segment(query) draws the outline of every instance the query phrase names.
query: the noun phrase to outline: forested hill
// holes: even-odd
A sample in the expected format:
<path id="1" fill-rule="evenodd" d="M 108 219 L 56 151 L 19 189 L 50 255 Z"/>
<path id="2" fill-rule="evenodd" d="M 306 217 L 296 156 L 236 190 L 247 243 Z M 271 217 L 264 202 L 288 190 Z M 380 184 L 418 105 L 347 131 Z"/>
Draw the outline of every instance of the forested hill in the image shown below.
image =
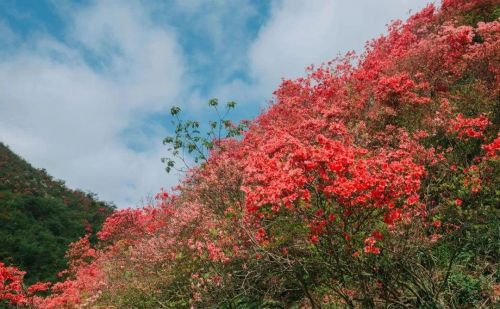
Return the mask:
<path id="1" fill-rule="evenodd" d="M 90 231 L 98 231 L 104 220 L 114 209 L 113 205 L 97 200 L 94 195 L 77 190 L 72 190 L 66 187 L 63 181 L 53 179 L 45 170 L 35 168 L 10 150 L 7 146 L 0 142 L 0 260 L 27 271 L 26 280 L 32 282 L 43 280 L 55 280 L 57 273 L 66 267 L 65 253 L 69 243 L 78 239 Z"/>

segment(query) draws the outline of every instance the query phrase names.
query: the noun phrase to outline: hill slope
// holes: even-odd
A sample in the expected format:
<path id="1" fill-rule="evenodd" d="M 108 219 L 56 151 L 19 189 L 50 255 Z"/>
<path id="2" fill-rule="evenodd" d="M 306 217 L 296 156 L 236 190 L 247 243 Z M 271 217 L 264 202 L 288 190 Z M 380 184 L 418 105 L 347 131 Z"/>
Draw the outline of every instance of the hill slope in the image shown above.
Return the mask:
<path id="1" fill-rule="evenodd" d="M 21 306 L 27 304 L 40 308 L 411 308 L 495 308 L 500 300 L 500 206 L 500 5 L 498 0 L 443 0 L 439 8 L 431 4 L 405 21 L 391 23 L 386 35 L 369 42 L 365 53 L 359 56 L 349 54 L 310 71 L 307 76 L 294 80 L 285 80 L 275 92 L 275 102 L 252 123 L 242 140 L 228 139 L 219 144 L 204 163 L 190 172 L 173 193 L 159 192 L 156 205 L 140 209 L 122 209 L 106 219 L 95 247 L 85 237 L 70 246 L 71 261 L 66 280 L 51 286 L 40 284 L 22 290 L 22 276 L 14 269 L 2 269 L 13 284 L 0 288 L 0 298 Z"/>
<path id="2" fill-rule="evenodd" d="M 34 168 L 28 163 L 10 150 L 6 145 L 0 142 L 0 261 L 17 266 L 28 272 L 26 280 L 31 283 L 38 281 L 56 280 L 56 274 L 67 266 L 64 256 L 68 245 L 84 235 L 89 231 L 98 231 L 104 220 L 114 209 L 111 205 L 97 200 L 93 195 L 78 191 L 67 189 L 62 181 L 56 181 L 43 170 Z"/>

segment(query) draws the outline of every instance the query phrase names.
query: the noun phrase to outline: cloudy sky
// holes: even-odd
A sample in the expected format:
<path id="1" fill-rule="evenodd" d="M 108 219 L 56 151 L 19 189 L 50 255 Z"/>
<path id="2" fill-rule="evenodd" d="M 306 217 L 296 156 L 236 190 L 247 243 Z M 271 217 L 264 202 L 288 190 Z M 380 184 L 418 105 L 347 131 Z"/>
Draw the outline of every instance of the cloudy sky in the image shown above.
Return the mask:
<path id="1" fill-rule="evenodd" d="M 125 0 L 73 1 L 36 0 L 31 1 L 3 0 L 0 4 L 0 140 L 38 168 L 44 168 L 56 178 L 65 180 L 70 187 L 95 192 L 101 199 L 115 202 L 119 207 L 134 206 L 163 187 L 169 188 L 177 182 L 179 175 L 166 173 L 159 159 L 167 154 L 161 140 L 171 131 L 169 110 L 172 105 L 182 106 L 186 118 L 207 120 L 207 99 L 215 97 L 222 101 L 234 100 L 238 102 L 237 118 L 252 119 L 264 108 L 282 77 L 293 78 L 304 74 L 304 68 L 310 64 L 320 64 L 350 50 L 361 51 L 365 41 L 385 32 L 385 25 L 392 19 L 404 19 L 426 4 L 428 0 L 299 0 L 267 1 L 225 0 L 129 1 Z"/>

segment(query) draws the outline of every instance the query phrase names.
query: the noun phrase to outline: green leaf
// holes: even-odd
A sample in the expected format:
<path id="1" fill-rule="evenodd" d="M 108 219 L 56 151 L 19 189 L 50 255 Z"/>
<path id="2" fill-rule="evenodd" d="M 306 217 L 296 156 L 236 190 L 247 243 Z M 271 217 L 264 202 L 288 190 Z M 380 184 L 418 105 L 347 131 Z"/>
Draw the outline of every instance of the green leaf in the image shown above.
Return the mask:
<path id="1" fill-rule="evenodd" d="M 176 106 L 173 106 L 170 111 L 172 116 L 177 115 L 181 111 L 180 107 Z"/>
<path id="2" fill-rule="evenodd" d="M 214 98 L 213 98 L 209 100 L 209 106 L 213 106 L 214 107 L 218 105 L 218 99 Z"/>

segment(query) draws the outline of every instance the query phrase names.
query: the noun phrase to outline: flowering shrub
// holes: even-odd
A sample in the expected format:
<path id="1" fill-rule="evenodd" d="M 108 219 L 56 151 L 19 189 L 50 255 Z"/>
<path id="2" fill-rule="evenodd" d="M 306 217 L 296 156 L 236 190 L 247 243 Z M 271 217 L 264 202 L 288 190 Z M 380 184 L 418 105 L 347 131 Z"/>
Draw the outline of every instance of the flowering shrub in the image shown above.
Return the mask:
<path id="1" fill-rule="evenodd" d="M 75 307 L 203 308 L 268 307 L 403 307 L 418 308 L 495 306 L 498 301 L 498 228 L 499 146 L 498 73 L 500 48 L 498 21 L 499 7 L 494 0 L 445 0 L 438 10 L 431 4 L 404 22 L 390 24 L 388 34 L 368 43 L 366 52 L 360 56 L 349 54 L 310 71 L 306 77 L 284 81 L 276 91 L 273 105 L 250 124 L 242 139 L 219 139 L 203 158 L 203 165 L 189 170 L 183 182 L 171 193 L 160 191 L 155 204 L 141 209 L 121 210 L 109 217 L 98 235 L 100 242 L 94 249 L 85 237 L 71 246 L 68 255 L 71 261 L 64 281 L 54 284 L 46 294 L 30 298 L 29 293 L 49 289 L 48 285 L 40 284 L 24 290 L 21 273 L 14 277 L 17 284 L 6 286 L 3 298 L 17 305 L 30 304 L 40 308 Z M 180 138 L 195 143 L 186 133 L 181 123 Z M 26 297 L 14 301 L 12 294 Z M 175 146 L 176 137 L 166 142 Z"/>
<path id="2" fill-rule="evenodd" d="M 25 272 L 21 271 L 14 267 L 9 267 L 4 264 L 0 261 L 0 300 L 7 301 L 8 304 L 15 305 L 22 305 L 27 304 L 27 300 L 25 296 L 22 283 Z"/>

